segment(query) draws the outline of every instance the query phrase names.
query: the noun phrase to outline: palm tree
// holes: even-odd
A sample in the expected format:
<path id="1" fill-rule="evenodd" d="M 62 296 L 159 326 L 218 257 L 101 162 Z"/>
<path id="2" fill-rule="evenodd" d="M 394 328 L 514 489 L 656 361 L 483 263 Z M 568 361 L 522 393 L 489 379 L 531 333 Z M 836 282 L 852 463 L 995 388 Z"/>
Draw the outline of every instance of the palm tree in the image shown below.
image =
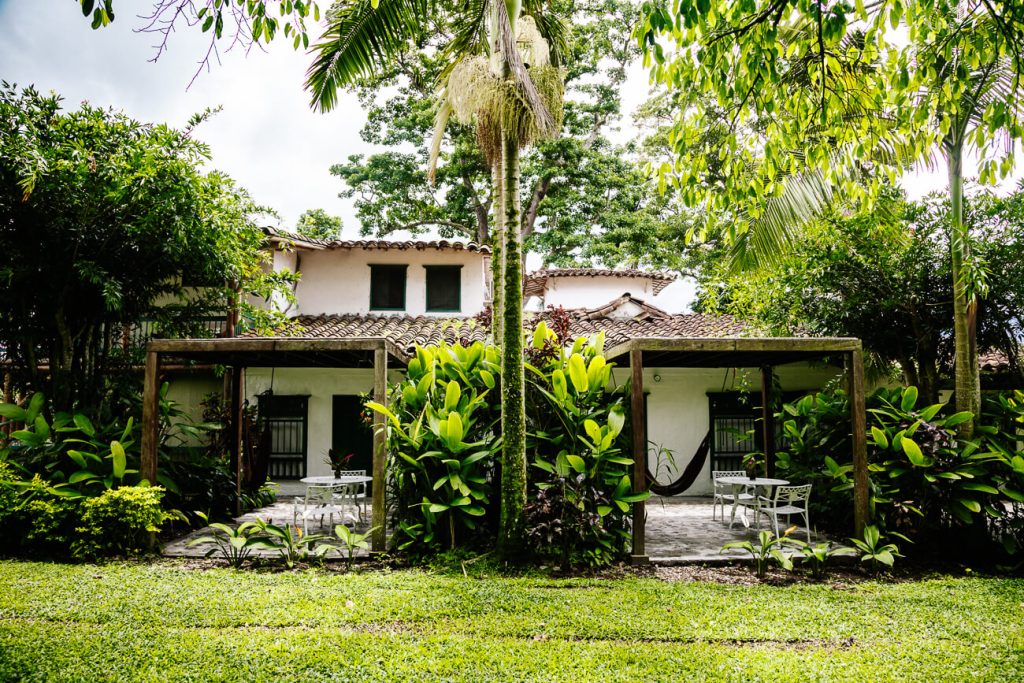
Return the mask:
<path id="1" fill-rule="evenodd" d="M 439 153 L 441 136 L 449 116 L 476 123 L 479 143 L 491 166 L 496 199 L 496 227 L 494 239 L 495 298 L 493 318 L 502 350 L 502 412 L 501 507 L 498 544 L 500 554 L 509 559 L 522 548 L 526 494 L 525 409 L 522 316 L 522 259 L 519 149 L 540 137 L 555 135 L 559 128 L 562 90 L 560 73 L 541 57 L 549 52 L 546 36 L 557 39 L 560 24 L 543 14 L 541 0 L 527 0 L 526 17 L 520 0 L 469 0 L 460 7 L 454 22 L 454 35 L 443 48 L 450 62 L 444 72 L 432 155 Z M 307 86 L 312 93 L 314 107 L 326 112 L 337 104 L 337 90 L 381 72 L 412 43 L 423 40 L 436 7 L 431 0 L 342 0 L 331 9 L 327 31 L 314 49 L 317 57 L 307 72 Z"/>

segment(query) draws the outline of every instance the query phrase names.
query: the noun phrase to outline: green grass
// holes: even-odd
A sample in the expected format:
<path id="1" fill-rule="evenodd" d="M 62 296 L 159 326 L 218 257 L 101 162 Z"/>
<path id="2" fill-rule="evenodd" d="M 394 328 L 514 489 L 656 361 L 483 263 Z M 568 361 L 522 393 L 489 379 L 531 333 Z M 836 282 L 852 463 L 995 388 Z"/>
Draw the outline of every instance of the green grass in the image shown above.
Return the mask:
<path id="1" fill-rule="evenodd" d="M 751 680 L 981 680 L 1024 680 L 1024 581 L 1018 579 L 942 578 L 902 584 L 864 583 L 845 590 L 816 585 L 742 587 L 697 583 L 666 583 L 651 579 L 602 580 L 529 578 L 469 578 L 412 571 L 345 574 L 317 572 L 278 573 L 186 570 L 172 565 L 62 565 L 0 561 L 0 680 L 95 681 L 195 681 L 566 680 L 570 681 Z"/>

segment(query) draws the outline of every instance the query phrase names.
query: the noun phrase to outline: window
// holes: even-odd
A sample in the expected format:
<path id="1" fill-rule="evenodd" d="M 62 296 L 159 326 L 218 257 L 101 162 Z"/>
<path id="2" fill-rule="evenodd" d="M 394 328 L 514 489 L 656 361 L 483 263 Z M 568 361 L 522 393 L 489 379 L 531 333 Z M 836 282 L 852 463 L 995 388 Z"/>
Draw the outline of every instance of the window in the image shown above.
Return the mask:
<path id="1" fill-rule="evenodd" d="M 431 312 L 456 312 L 461 310 L 461 266 L 425 266 L 426 272 L 426 311 Z"/>
<path id="2" fill-rule="evenodd" d="M 371 265 L 371 281 L 370 310 L 405 310 L 406 275 L 407 265 Z"/>

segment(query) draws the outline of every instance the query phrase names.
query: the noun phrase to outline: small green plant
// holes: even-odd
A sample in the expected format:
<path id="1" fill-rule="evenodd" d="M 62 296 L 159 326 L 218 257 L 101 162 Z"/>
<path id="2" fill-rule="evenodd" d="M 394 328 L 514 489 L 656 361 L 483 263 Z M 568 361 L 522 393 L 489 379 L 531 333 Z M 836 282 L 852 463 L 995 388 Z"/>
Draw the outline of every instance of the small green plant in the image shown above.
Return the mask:
<path id="1" fill-rule="evenodd" d="M 802 561 L 810 570 L 811 577 L 816 580 L 825 578 L 827 566 L 830 560 L 838 556 L 850 555 L 855 553 L 854 549 L 848 546 L 835 544 L 828 542 L 809 543 L 796 539 L 787 539 L 788 544 L 792 545 L 803 556 Z"/>
<path id="2" fill-rule="evenodd" d="M 356 533 L 343 524 L 335 525 L 334 531 L 336 535 L 341 542 L 340 550 L 344 550 L 347 554 L 347 566 L 350 571 L 354 560 L 354 554 L 357 549 L 369 550 L 369 545 L 368 540 L 376 529 L 376 526 L 364 533 Z"/>
<path id="3" fill-rule="evenodd" d="M 771 532 L 766 530 L 759 533 L 757 546 L 749 541 L 733 541 L 722 546 L 721 552 L 731 549 L 739 549 L 748 552 L 753 559 L 756 576 L 761 579 L 765 577 L 769 564 L 773 561 L 786 571 L 791 571 L 793 567 L 792 559 L 782 552 L 781 546 L 789 541 L 788 535 L 798 527 L 792 526 L 779 537 L 775 537 Z"/>
<path id="4" fill-rule="evenodd" d="M 893 566 L 896 557 L 902 557 L 894 543 L 883 543 L 883 537 L 877 526 L 871 524 L 864 529 L 863 539 L 851 538 L 851 541 L 861 553 L 861 562 L 871 562 L 872 571 L 877 573 L 881 564 L 889 568 Z"/>
<path id="5" fill-rule="evenodd" d="M 259 527 L 255 522 L 246 522 L 234 527 L 221 523 L 209 523 L 210 533 L 191 540 L 185 545 L 192 547 L 202 545 L 214 545 L 204 554 L 207 558 L 218 553 L 226 560 L 231 568 L 239 569 L 250 556 L 259 538 L 257 534 Z M 209 521 L 203 512 L 196 512 L 197 516 L 205 522 Z"/>
<path id="6" fill-rule="evenodd" d="M 71 544 L 72 555 L 78 558 L 92 558 L 108 555 L 133 555 L 149 549 L 151 535 L 159 531 L 161 525 L 169 515 L 160 508 L 164 490 L 160 487 L 140 486 L 125 486 L 120 488 L 106 490 L 97 497 L 88 499 L 82 503 L 81 526 L 76 528 L 76 535 Z"/>
<path id="7" fill-rule="evenodd" d="M 326 541 L 328 537 L 324 535 L 305 535 L 300 526 L 293 526 L 287 525 L 279 526 L 271 524 L 261 519 L 257 519 L 254 523 L 258 531 L 258 536 L 253 540 L 252 548 L 276 551 L 289 569 L 293 568 L 299 563 L 310 559 L 311 552 L 316 544 Z M 325 543 L 322 550 L 318 548 L 314 556 L 321 558 L 336 547 Z"/>

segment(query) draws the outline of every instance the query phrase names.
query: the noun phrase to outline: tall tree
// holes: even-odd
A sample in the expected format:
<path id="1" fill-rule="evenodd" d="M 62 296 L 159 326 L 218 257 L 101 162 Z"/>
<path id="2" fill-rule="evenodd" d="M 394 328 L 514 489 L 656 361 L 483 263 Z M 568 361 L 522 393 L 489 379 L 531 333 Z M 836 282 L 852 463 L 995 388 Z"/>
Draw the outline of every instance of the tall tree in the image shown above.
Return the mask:
<path id="1" fill-rule="evenodd" d="M 0 94 L 0 279 L 6 295 L 0 299 L 0 341 L 20 389 L 46 391 L 57 409 L 103 413 L 120 372 L 137 362 L 123 336 L 128 327 L 153 318 L 162 335 L 202 334 L 195 321 L 240 306 L 251 324 L 262 326 L 281 322 L 272 312 L 249 306 L 243 292 L 261 298 L 290 294 L 290 274 L 264 272 L 263 234 L 254 221 L 262 210 L 225 175 L 199 170 L 209 159 L 208 147 L 195 139 L 195 128 L 206 116 L 196 116 L 185 130 L 140 123 L 120 113 L 83 104 L 77 111 L 63 111 L 58 95 L 42 96 L 30 87 L 20 91 L 4 82 Z"/>
<path id="2" fill-rule="evenodd" d="M 475 124 L 479 145 L 491 167 L 500 220 L 498 230 L 500 277 L 495 278 L 496 300 L 495 318 L 502 324 L 502 456 L 501 517 L 498 544 L 502 556 L 513 557 L 523 543 L 526 488 L 525 415 L 522 316 L 522 261 L 519 148 L 537 139 L 558 133 L 562 90 L 559 72 L 542 54 L 549 55 L 551 38 L 556 42 L 561 25 L 541 12 L 541 2 L 527 3 L 525 16 L 521 4 L 512 0 L 479 0 L 462 5 L 455 21 L 458 28 L 443 50 L 449 65 L 442 73 L 436 130 L 442 133 L 452 113 L 465 124 Z M 435 9 L 433 3 L 378 0 L 354 0 L 337 4 L 332 11 L 327 32 L 316 49 L 317 58 L 309 70 L 307 84 L 313 94 L 315 105 L 325 110 L 335 105 L 339 88 L 355 85 L 361 78 L 376 76 L 412 46 L 426 39 Z M 528 66 L 520 49 L 520 42 L 535 62 Z"/>
<path id="3" fill-rule="evenodd" d="M 1013 168 L 1016 146 L 1002 143 L 1022 137 L 1022 94 L 1016 85 L 1023 68 L 1018 12 L 1012 4 L 973 0 L 934 3 L 885 0 L 869 4 L 809 3 L 792 0 L 761 0 L 739 3 L 684 0 L 671 6 L 653 2 L 638 36 L 655 64 L 654 77 L 662 83 L 697 96 L 682 113 L 674 132 L 679 162 L 661 170 L 676 183 L 687 200 L 727 211 L 740 206 L 745 218 L 761 219 L 773 200 L 786 194 L 788 184 L 821 179 L 830 190 L 810 196 L 810 204 L 825 205 L 837 187 L 846 195 L 864 196 L 863 173 L 856 177 L 850 170 L 868 171 L 868 198 L 905 168 L 905 161 L 926 160 L 937 147 L 944 155 L 948 172 L 952 228 L 951 253 L 955 322 L 957 408 L 977 414 L 980 400 L 975 331 L 977 298 L 985 290 L 962 219 L 962 164 L 964 145 L 970 143 L 981 152 L 980 178 L 988 182 Z M 691 145 L 713 116 L 724 112 L 725 133 L 715 155 L 726 162 L 720 185 L 706 184 L 707 154 L 692 153 Z M 811 211 L 794 216 L 779 211 L 778 220 L 806 219 Z M 971 434 L 974 422 L 965 422 L 962 433 Z M 676 51 L 667 54 L 664 43 L 674 44 Z"/>

